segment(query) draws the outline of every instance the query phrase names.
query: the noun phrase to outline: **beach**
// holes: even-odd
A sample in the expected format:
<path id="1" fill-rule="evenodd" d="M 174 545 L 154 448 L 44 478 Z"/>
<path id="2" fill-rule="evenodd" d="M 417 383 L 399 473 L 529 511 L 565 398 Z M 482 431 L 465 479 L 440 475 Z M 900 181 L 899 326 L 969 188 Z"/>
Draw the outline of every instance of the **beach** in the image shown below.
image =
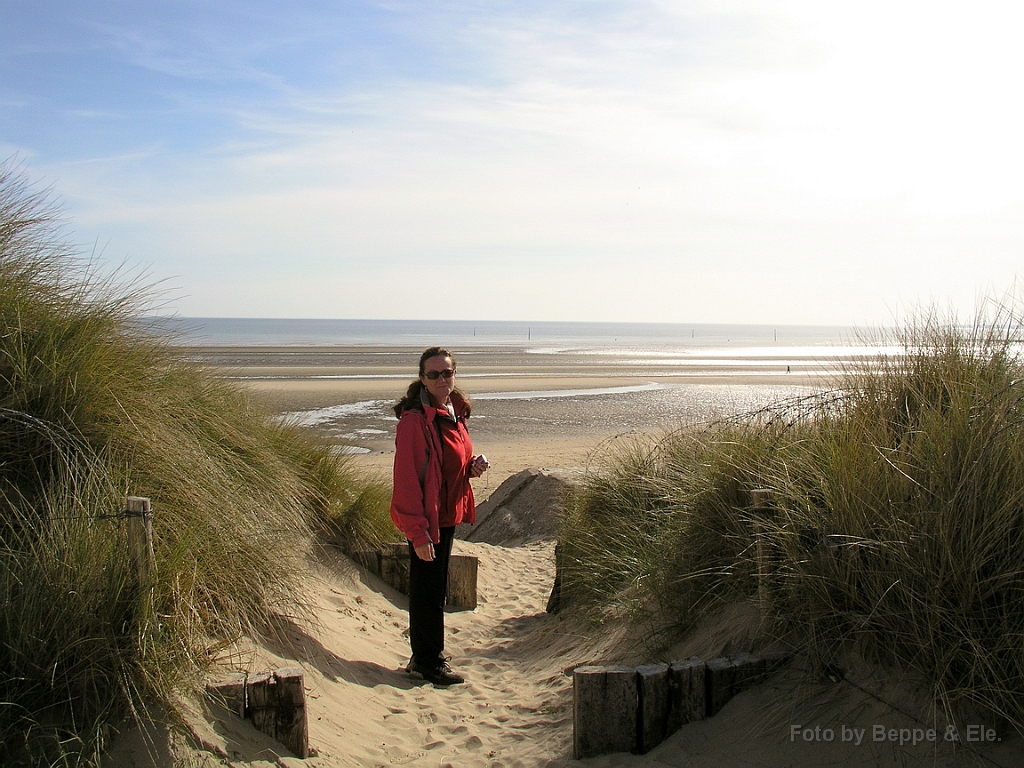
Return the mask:
<path id="1" fill-rule="evenodd" d="M 760 409 L 770 402 L 804 396 L 831 383 L 841 360 L 808 349 L 759 350 L 743 355 L 721 350 L 686 356 L 661 348 L 608 347 L 565 349 L 500 345 L 453 350 L 458 361 L 457 383 L 474 401 L 470 429 L 476 451 L 487 455 L 492 468 L 477 484 L 481 499 L 509 476 L 527 468 L 586 468 L 600 459 L 612 445 L 729 415 Z M 248 388 L 258 403 L 278 417 L 310 427 L 328 439 L 362 471 L 385 475 L 390 472 L 396 419 L 390 408 L 414 378 L 421 348 L 359 345 L 287 346 L 198 346 L 187 349 L 187 355 Z"/>
<path id="2" fill-rule="evenodd" d="M 108 763 L 116 768 L 235 765 L 323 768 L 396 765 L 547 768 L 638 766 L 903 766 L 1020 765 L 1019 740 L 957 745 L 941 738 L 908 744 L 876 735 L 924 732 L 944 721 L 920 680 L 853 659 L 841 678 L 824 678 L 814 666 L 798 659 L 760 685 L 738 694 L 714 717 L 687 724 L 645 755 L 612 754 L 581 761 L 573 759 L 573 670 L 580 665 L 637 665 L 696 657 L 706 660 L 752 651 L 761 621 L 757 601 L 741 599 L 709 617 L 674 646 L 651 654 L 642 629 L 612 611 L 598 622 L 545 611 L 555 578 L 555 541 L 548 538 L 517 547 L 459 540 L 455 552 L 478 559 L 477 608 L 448 612 L 446 650 L 466 684 L 441 689 L 408 676 L 407 598 L 332 547 L 324 547 L 309 559 L 298 579 L 313 620 L 287 619 L 277 640 L 261 643 L 245 638 L 224 650 L 210 678 L 299 666 L 304 676 L 310 757 L 300 761 L 247 722 L 213 705 L 181 702 L 183 737 L 155 722 L 150 730 L 136 728 L 120 739 Z M 710 370 L 676 364 L 639 366 L 626 355 L 561 355 L 545 359 L 508 348 L 457 353 L 460 384 L 476 399 L 470 427 L 478 450 L 487 453 L 494 468 L 474 483 L 481 501 L 520 469 L 583 469 L 597 465 L 626 442 L 788 398 L 801 397 L 832 384 L 827 366 L 760 359 Z M 413 378 L 420 350 L 385 347 L 288 347 L 195 348 L 189 352 L 220 375 L 246 384 L 256 400 L 277 416 L 318 430 L 364 471 L 388 474 L 393 456 L 394 415 L 388 408 Z"/>

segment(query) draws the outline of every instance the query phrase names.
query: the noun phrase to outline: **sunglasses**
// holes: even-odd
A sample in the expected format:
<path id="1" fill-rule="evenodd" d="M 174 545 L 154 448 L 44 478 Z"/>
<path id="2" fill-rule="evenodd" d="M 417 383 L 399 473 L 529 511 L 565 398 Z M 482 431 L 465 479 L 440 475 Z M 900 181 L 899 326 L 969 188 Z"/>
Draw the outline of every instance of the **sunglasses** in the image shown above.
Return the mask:
<path id="1" fill-rule="evenodd" d="M 456 371 L 453 369 L 444 369 L 446 370 L 439 371 L 433 370 L 424 372 L 425 377 L 430 380 L 436 380 L 442 376 L 446 379 L 450 379 L 455 375 Z"/>

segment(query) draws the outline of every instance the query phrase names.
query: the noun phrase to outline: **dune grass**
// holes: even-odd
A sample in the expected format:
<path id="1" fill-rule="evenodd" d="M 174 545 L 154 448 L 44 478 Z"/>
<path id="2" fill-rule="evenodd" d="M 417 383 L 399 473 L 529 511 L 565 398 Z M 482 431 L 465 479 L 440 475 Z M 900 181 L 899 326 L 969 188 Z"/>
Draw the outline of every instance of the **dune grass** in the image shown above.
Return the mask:
<path id="1" fill-rule="evenodd" d="M 389 532 L 385 489 L 357 480 L 345 464 L 308 432 L 277 423 L 255 408 L 243 391 L 182 360 L 159 326 L 137 322 L 156 294 L 118 277 L 103 277 L 66 244 L 54 206 L 9 164 L 0 167 L 0 596 L 5 607 L 0 620 L 0 764 L 95 765 L 112 732 L 110 726 L 128 712 L 140 716 L 147 699 L 170 699 L 174 689 L 197 679 L 221 646 L 240 636 L 272 632 L 274 616 L 303 614 L 295 599 L 294 564 L 306 555 L 321 530 L 377 541 Z M 140 585 L 130 565 L 122 510 L 129 494 L 152 499 L 156 574 L 151 585 Z"/>
<path id="2" fill-rule="evenodd" d="M 923 673 L 947 714 L 982 710 L 993 721 L 1024 728 L 1024 438 L 1024 367 L 1019 356 L 1024 327 L 1020 312 L 1004 306 L 991 318 L 966 327 L 932 314 L 922 316 L 887 340 L 903 352 L 851 367 L 832 390 L 717 423 L 686 428 L 612 457 L 608 470 L 597 475 L 570 501 L 562 538 L 568 564 L 562 594 L 591 609 L 611 601 L 630 607 L 635 614 L 684 630 L 717 605 L 758 595 L 755 527 L 763 527 L 762 547 L 772 566 L 770 632 L 796 640 L 800 648 L 824 663 L 851 646 L 879 662 Z M 768 489 L 773 503 L 769 515 L 756 514 L 750 505 L 752 489 Z"/>

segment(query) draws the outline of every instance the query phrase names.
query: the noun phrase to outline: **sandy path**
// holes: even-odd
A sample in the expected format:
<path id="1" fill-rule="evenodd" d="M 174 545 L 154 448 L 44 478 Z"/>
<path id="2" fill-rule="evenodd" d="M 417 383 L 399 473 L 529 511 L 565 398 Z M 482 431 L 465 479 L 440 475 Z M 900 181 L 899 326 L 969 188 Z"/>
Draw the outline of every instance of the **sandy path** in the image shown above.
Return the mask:
<path id="1" fill-rule="evenodd" d="M 306 761 L 284 755 L 281 745 L 256 731 L 250 723 L 221 712 L 202 712 L 197 705 L 185 705 L 185 719 L 194 743 L 189 747 L 163 733 L 127 734 L 104 763 L 109 768 L 157 767 L 318 768 L 407 765 L 424 766 L 555 768 L 589 765 L 595 768 L 686 766 L 707 768 L 813 766 L 1005 766 L 1023 766 L 1021 739 L 956 748 L 945 742 L 905 745 L 870 739 L 875 726 L 909 730 L 922 727 L 922 699 L 909 695 L 903 682 L 877 669 L 850 670 L 842 682 L 828 681 L 798 667 L 784 671 L 765 684 L 740 694 L 712 719 L 687 725 L 646 756 L 615 754 L 578 762 L 572 759 L 572 680 L 564 671 L 586 662 L 635 664 L 649 659 L 623 651 L 623 630 L 603 626 L 600 637 L 583 635 L 573 623 L 544 612 L 553 576 L 553 544 L 511 549 L 459 541 L 457 551 L 480 558 L 478 609 L 448 614 L 448 648 L 453 666 L 467 677 L 466 684 L 445 689 L 410 678 L 403 669 L 408 657 L 406 599 L 335 552 L 325 553 L 304 576 L 307 598 L 317 619 L 314 625 L 291 621 L 284 627 L 284 643 L 240 646 L 226 659 L 221 671 L 258 671 L 299 664 L 305 672 L 310 745 L 317 753 Z M 792 725 L 835 731 L 834 741 L 793 739 Z M 842 742 L 843 726 L 866 733 L 862 743 Z M 718 642 L 705 630 L 704 644 Z"/>
<path id="2" fill-rule="evenodd" d="M 318 755 L 300 763 L 307 766 L 385 766 L 389 765 L 518 766 L 558 765 L 571 758 L 572 718 L 572 680 L 563 670 L 580 662 L 574 650 L 583 639 L 565 630 L 562 620 L 544 612 L 554 573 L 552 542 L 511 549 L 459 541 L 455 550 L 479 557 L 478 608 L 447 614 L 448 639 L 446 652 L 452 656 L 452 666 L 466 677 L 466 684 L 445 689 L 409 677 L 403 669 L 408 657 L 406 599 L 338 554 L 327 554 L 306 578 L 307 591 L 317 617 L 317 626 L 306 629 L 294 623 L 285 630 L 291 648 L 239 647 L 222 669 L 260 670 L 299 663 L 305 671 L 309 711 L 309 742 Z M 279 747 L 240 721 L 209 725 L 197 717 L 191 725 L 207 748 L 245 763 L 276 760 Z"/>

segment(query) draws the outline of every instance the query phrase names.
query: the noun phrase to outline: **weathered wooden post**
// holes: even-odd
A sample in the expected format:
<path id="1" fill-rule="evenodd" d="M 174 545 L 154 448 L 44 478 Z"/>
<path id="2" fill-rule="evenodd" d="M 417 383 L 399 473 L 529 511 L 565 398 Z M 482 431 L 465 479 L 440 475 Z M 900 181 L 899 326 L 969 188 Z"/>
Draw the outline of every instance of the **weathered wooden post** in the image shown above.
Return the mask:
<path id="1" fill-rule="evenodd" d="M 669 664 L 653 664 L 636 667 L 638 710 L 637 735 L 637 753 L 645 754 L 659 744 L 671 733 L 668 729 L 671 703 L 669 679 Z"/>
<path id="2" fill-rule="evenodd" d="M 555 574 L 551 592 L 546 607 L 546 612 L 556 614 L 564 607 L 561 593 L 562 589 L 564 554 L 563 545 L 560 541 L 556 543 L 554 551 L 555 567 Z"/>
<path id="3" fill-rule="evenodd" d="M 448 607 L 473 610 L 477 607 L 478 558 L 474 556 L 451 554 L 449 561 L 447 603 Z M 409 590 L 410 555 L 407 543 L 389 543 L 382 546 L 379 556 L 379 574 L 382 580 L 397 591 L 407 595 Z"/>
<path id="4" fill-rule="evenodd" d="M 714 715 L 735 696 L 753 686 L 759 684 L 787 658 L 781 654 L 772 654 L 765 656 L 754 656 L 748 653 L 743 653 L 733 657 L 719 658 L 707 662 L 705 678 L 706 684 L 706 701 L 708 718 Z"/>
<path id="5" fill-rule="evenodd" d="M 246 713 L 257 729 L 280 742 L 296 756 L 303 759 L 309 757 L 307 726 L 307 714 L 305 705 L 303 672 L 298 668 L 289 667 L 254 675 L 248 678 L 246 686 Z"/>
<path id="6" fill-rule="evenodd" d="M 635 668 L 621 667 L 581 666 L 574 670 L 573 697 L 574 709 L 573 726 L 575 758 L 580 759 L 617 752 L 632 752 L 636 750 L 637 725 L 637 676 Z"/>
<path id="7" fill-rule="evenodd" d="M 447 603 L 450 607 L 473 610 L 477 607 L 477 594 L 478 560 L 477 556 L 459 555 L 452 555 L 449 562 L 449 571 Z"/>
<path id="8" fill-rule="evenodd" d="M 146 589 L 151 586 L 154 569 L 154 555 L 152 533 L 152 515 L 150 499 L 141 497 L 127 497 L 125 516 L 127 520 L 128 542 L 132 560 L 138 579 L 141 588 Z"/>
<path id="9" fill-rule="evenodd" d="M 379 577 L 381 574 L 381 559 L 382 553 L 377 550 L 356 550 L 349 554 L 350 558 L 359 565 L 375 575 Z"/>
<path id="10" fill-rule="evenodd" d="M 141 607 L 140 624 L 143 634 L 148 633 L 154 622 L 155 613 L 153 591 L 153 581 L 155 573 L 155 557 L 153 545 L 151 503 L 149 498 L 137 497 L 127 497 L 124 515 L 127 521 L 127 534 L 130 555 L 137 578 L 139 594 L 142 601 Z"/>
<path id="11" fill-rule="evenodd" d="M 707 662 L 705 675 L 706 691 L 706 710 L 708 718 L 716 715 L 726 703 L 731 700 L 734 694 L 733 686 L 736 675 L 736 669 L 730 658 L 717 658 Z"/>
<path id="12" fill-rule="evenodd" d="M 674 733 L 686 724 L 705 719 L 707 713 L 705 673 L 706 675 L 706 664 L 698 658 L 694 657 L 685 662 L 674 662 L 669 667 L 669 715 L 667 729 L 668 734 Z"/>
<path id="13" fill-rule="evenodd" d="M 400 593 L 407 595 L 409 590 L 409 544 L 404 543 L 389 543 L 382 546 L 380 560 L 380 575 L 383 581 Z"/>
<path id="14" fill-rule="evenodd" d="M 751 490 L 751 505 L 757 565 L 757 578 L 759 605 L 762 624 L 770 620 L 773 604 L 773 598 L 770 580 L 774 569 L 772 559 L 770 537 L 772 510 L 771 501 L 771 491 L 764 489 Z"/>
<path id="15" fill-rule="evenodd" d="M 240 718 L 244 718 L 246 713 L 246 691 L 247 675 L 243 673 L 232 673 L 226 680 L 207 684 L 206 689 L 209 695 L 234 715 Z"/>

